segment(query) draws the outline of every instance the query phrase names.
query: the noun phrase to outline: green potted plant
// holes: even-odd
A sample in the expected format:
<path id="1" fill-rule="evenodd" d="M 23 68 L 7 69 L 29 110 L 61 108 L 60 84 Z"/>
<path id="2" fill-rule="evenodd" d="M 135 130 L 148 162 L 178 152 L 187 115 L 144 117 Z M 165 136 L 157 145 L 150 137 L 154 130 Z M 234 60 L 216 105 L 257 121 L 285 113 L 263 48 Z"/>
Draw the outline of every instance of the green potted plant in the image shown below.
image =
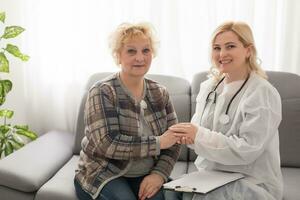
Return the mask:
<path id="1" fill-rule="evenodd" d="M 12 153 L 25 145 L 28 141 L 37 139 L 37 134 L 29 129 L 28 125 L 14 125 L 10 124 L 7 120 L 13 118 L 14 111 L 7 109 L 3 109 L 1 107 L 0 111 L 0 159 Z M 18 47 L 7 42 L 8 39 L 14 38 L 21 34 L 25 29 L 19 26 L 5 26 L 5 12 L 0 12 L 0 22 L 4 28 L 3 34 L 0 37 L 0 73 L 9 73 L 9 64 L 8 55 L 12 55 L 22 60 L 23 61 L 27 61 L 29 58 L 29 56 L 21 53 Z M 13 82 L 7 79 L 3 80 L 0 76 L 0 107 L 4 104 L 7 94 L 12 90 Z"/>

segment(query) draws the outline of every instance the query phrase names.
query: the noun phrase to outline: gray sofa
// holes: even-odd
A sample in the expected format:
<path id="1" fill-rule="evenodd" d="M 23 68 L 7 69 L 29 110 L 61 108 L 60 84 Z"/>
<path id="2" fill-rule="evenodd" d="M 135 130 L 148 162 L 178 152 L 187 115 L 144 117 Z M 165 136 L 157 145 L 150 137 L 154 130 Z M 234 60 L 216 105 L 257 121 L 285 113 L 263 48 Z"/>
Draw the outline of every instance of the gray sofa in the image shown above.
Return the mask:
<path id="1" fill-rule="evenodd" d="M 0 200 L 76 200 L 73 184 L 74 171 L 76 167 L 78 159 L 78 154 L 80 150 L 80 142 L 83 136 L 83 108 L 88 88 L 97 81 L 108 75 L 108 73 L 99 73 L 91 77 L 86 87 L 81 106 L 79 108 L 76 134 L 59 131 L 52 131 L 45 134 L 13 154 L 1 160 L 0 161 Z M 282 99 L 282 109 L 283 118 L 280 128 L 280 145 L 282 166 L 282 170 L 284 181 L 284 200 L 300 200 L 299 186 L 300 178 L 300 81 L 300 76 L 294 74 L 282 72 L 268 72 L 269 80 L 278 90 Z M 202 72 L 195 75 L 191 84 L 182 78 L 160 75 L 149 75 L 149 77 L 160 82 L 168 88 L 172 98 L 180 121 L 189 121 L 195 108 L 195 99 L 199 89 L 200 82 L 206 79 L 206 73 Z M 183 146 L 179 160 L 176 164 L 171 176 L 175 178 L 181 175 L 196 170 L 193 161 L 197 155 L 192 151 Z"/>

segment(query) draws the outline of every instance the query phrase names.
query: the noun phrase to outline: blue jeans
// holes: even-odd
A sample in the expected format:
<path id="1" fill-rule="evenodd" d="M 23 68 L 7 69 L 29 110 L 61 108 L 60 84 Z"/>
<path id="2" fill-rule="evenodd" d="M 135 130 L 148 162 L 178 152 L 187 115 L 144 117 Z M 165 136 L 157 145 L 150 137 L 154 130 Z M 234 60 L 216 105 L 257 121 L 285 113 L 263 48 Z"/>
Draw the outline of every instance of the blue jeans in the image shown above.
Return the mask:
<path id="1" fill-rule="evenodd" d="M 137 200 L 138 198 L 139 187 L 144 177 L 144 176 L 140 177 L 136 177 L 132 178 L 124 177 L 120 177 L 109 182 L 104 186 L 96 200 Z M 86 192 L 82 189 L 80 185 L 76 179 L 74 179 L 74 184 L 77 196 L 80 200 L 92 200 L 92 197 Z M 151 200 L 164 200 L 164 196 L 162 188 L 155 194 L 155 195 L 148 199 Z"/>

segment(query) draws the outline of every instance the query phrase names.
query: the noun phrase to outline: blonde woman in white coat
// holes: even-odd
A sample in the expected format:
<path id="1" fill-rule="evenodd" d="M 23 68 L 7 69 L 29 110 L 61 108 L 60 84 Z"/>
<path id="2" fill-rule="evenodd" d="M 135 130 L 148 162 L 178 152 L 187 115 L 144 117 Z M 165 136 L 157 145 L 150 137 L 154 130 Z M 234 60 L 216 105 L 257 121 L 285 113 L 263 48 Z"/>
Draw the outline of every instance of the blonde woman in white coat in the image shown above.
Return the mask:
<path id="1" fill-rule="evenodd" d="M 184 199 L 216 199 L 220 200 L 235 199 L 251 200 L 256 199 L 282 199 L 282 176 L 280 168 L 279 140 L 278 129 L 281 119 L 281 99 L 278 92 L 266 79 L 266 75 L 258 65 L 255 45 L 251 29 L 247 24 L 240 22 L 226 22 L 219 26 L 213 34 L 211 46 L 212 50 L 211 55 L 213 66 L 210 78 L 201 84 L 197 100 L 196 110 L 191 122 L 174 125 L 170 128 L 181 139 L 181 143 L 186 144 L 193 149 L 198 156 L 195 162 L 197 168 L 211 169 L 232 172 L 238 172 L 244 174 L 245 178 L 222 187 L 206 195 L 192 194 L 183 194 Z"/>

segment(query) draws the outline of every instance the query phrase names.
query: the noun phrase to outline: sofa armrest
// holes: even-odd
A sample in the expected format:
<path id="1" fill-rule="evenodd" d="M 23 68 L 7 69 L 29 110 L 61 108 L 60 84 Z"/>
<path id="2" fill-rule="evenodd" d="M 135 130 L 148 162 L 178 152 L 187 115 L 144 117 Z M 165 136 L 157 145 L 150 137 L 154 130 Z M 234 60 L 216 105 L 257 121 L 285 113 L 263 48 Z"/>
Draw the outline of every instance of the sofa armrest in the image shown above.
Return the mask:
<path id="1" fill-rule="evenodd" d="M 0 160 L 0 185 L 19 190 L 25 192 L 32 192 L 36 191 L 60 169 L 71 157 L 73 153 L 74 135 L 70 133 L 58 131 L 52 131 L 43 135 L 36 140 L 28 144 L 22 148 L 10 155 Z"/>

